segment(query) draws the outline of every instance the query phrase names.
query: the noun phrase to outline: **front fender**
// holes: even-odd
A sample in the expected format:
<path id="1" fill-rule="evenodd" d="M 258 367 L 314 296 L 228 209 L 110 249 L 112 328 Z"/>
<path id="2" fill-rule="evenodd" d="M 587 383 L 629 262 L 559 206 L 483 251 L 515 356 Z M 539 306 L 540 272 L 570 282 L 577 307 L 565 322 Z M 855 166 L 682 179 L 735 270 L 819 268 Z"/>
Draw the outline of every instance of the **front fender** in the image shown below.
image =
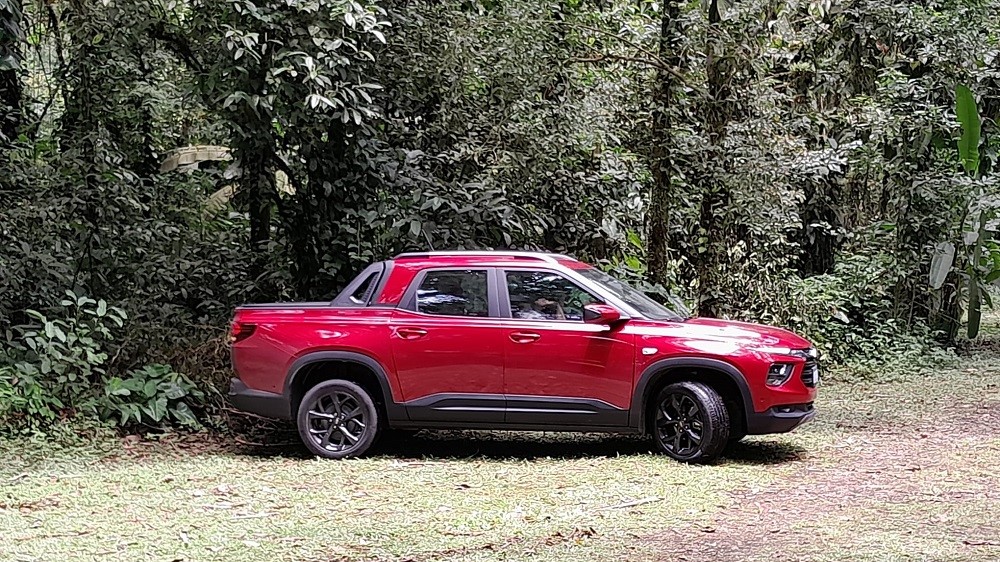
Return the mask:
<path id="1" fill-rule="evenodd" d="M 752 396 L 746 379 L 738 369 L 728 362 L 717 359 L 698 357 L 671 357 L 656 361 L 645 368 L 639 377 L 633 393 L 633 397 L 629 415 L 629 425 L 645 433 L 646 408 L 650 392 L 656 385 L 660 378 L 670 371 L 676 369 L 693 368 L 718 372 L 728 377 L 739 389 L 743 402 L 744 415 L 753 410 Z"/>

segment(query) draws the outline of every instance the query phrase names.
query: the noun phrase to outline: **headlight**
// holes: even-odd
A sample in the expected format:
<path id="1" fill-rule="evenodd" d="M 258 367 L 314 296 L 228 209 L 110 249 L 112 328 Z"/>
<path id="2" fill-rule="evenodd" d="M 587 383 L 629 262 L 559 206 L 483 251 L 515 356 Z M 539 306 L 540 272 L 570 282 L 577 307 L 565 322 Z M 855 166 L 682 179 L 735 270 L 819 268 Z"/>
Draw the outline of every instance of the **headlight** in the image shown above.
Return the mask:
<path id="1" fill-rule="evenodd" d="M 775 363 L 770 366 L 766 380 L 766 386 L 779 386 L 787 382 L 790 378 L 794 368 L 793 364 L 783 363 Z"/>
<path id="2" fill-rule="evenodd" d="M 762 346 L 752 348 L 756 351 L 776 355 L 793 355 L 793 350 L 788 347 Z"/>

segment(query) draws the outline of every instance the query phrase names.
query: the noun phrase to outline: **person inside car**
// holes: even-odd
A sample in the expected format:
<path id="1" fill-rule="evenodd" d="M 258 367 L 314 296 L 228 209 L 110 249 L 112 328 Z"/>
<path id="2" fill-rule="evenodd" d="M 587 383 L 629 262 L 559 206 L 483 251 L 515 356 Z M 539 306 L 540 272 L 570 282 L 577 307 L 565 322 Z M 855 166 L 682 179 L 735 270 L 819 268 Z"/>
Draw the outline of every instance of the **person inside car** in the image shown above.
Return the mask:
<path id="1" fill-rule="evenodd" d="M 544 297 L 540 297 L 534 301 L 533 306 L 534 310 L 535 310 L 543 315 L 545 319 L 552 320 L 564 320 L 566 319 L 564 311 L 560 303 L 557 301 L 550 300 Z"/>
<path id="2" fill-rule="evenodd" d="M 559 302 L 550 300 L 544 297 L 540 297 L 532 301 L 527 296 L 521 295 L 512 295 L 511 298 L 512 317 L 519 319 L 544 320 L 565 320 L 565 315 Z"/>

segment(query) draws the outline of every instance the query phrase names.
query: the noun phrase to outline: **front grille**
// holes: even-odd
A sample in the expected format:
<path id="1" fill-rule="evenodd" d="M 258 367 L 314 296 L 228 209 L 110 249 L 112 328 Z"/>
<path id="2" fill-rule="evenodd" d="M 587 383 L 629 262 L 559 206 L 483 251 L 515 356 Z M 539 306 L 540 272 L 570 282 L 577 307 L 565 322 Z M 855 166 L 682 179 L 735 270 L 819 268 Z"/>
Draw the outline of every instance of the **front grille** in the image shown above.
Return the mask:
<path id="1" fill-rule="evenodd" d="M 813 348 L 794 350 L 792 354 L 802 357 L 805 361 L 800 377 L 803 384 L 807 387 L 812 388 L 816 386 L 819 380 L 819 354 L 817 349 Z"/>
<path id="2" fill-rule="evenodd" d="M 817 360 L 813 359 L 808 359 L 804 365 L 801 375 L 801 380 L 806 387 L 815 387 L 819 379 L 819 365 Z"/>

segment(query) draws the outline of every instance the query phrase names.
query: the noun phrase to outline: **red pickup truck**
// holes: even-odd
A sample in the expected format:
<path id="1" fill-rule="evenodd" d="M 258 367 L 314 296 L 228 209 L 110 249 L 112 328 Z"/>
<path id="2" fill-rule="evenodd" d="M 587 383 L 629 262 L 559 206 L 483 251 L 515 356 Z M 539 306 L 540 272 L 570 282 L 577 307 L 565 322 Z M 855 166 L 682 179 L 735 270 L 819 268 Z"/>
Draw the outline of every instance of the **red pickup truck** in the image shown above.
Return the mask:
<path id="1" fill-rule="evenodd" d="M 692 317 L 682 310 L 672 310 L 606 273 L 566 256 L 539 252 L 414 252 L 370 265 L 331 302 L 245 305 L 237 309 L 232 328 L 232 362 L 238 378 L 231 380 L 230 398 L 236 407 L 262 416 L 295 420 L 302 440 L 314 454 L 332 459 L 361 455 L 387 429 L 474 429 L 599 432 L 651 434 L 661 452 L 684 462 L 712 462 L 728 443 L 746 435 L 788 432 L 813 417 L 818 374 L 818 354 L 808 341 L 785 330 L 761 325 Z"/>

